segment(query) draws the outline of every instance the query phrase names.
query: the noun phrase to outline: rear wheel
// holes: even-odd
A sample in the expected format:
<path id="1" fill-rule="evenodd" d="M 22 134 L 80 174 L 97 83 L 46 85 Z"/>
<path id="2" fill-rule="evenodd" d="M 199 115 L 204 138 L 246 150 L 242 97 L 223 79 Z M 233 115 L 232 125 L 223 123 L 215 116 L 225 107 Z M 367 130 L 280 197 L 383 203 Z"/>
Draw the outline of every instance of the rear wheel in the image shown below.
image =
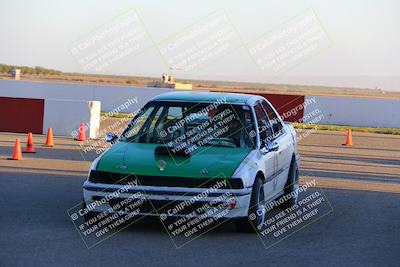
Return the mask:
<path id="1" fill-rule="evenodd" d="M 265 216 L 264 207 L 265 205 L 264 200 L 264 196 L 263 183 L 261 177 L 257 177 L 254 182 L 251 196 L 250 205 L 247 217 L 236 219 L 235 222 L 237 231 L 242 232 L 257 232 L 258 226 L 263 224 L 265 220 Z"/>
<path id="2" fill-rule="evenodd" d="M 299 186 L 299 173 L 297 164 L 295 160 L 293 158 L 290 168 L 287 181 L 285 187 L 284 191 L 284 195 L 281 198 L 283 202 L 280 206 L 283 208 L 287 208 L 291 207 L 296 204 L 297 204 L 298 200 Z"/>

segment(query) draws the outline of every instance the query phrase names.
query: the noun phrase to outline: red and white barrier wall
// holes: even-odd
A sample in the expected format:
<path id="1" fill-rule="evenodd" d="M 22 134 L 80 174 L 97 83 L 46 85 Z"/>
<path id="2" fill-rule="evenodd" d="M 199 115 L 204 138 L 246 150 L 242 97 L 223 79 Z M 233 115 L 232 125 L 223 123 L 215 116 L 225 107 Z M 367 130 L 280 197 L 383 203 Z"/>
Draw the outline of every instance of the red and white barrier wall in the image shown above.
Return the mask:
<path id="1" fill-rule="evenodd" d="M 0 131 L 27 132 L 27 128 L 36 133 L 42 132 L 52 125 L 56 133 L 62 135 L 70 135 L 74 128 L 78 128 L 80 122 L 87 123 L 92 130 L 97 128 L 95 120 L 91 122 L 89 109 L 87 107 L 87 101 L 96 100 L 101 102 L 102 110 L 108 112 L 113 110 L 130 99 L 130 104 L 120 112 L 135 112 L 156 95 L 174 90 L 173 89 L 161 88 L 137 88 L 118 86 L 113 86 L 52 83 L 0 80 Z M 312 96 L 281 94 L 264 94 L 256 92 L 265 97 L 271 102 L 286 121 L 325 124 L 331 124 L 355 126 L 400 128 L 400 117 L 397 113 L 400 109 L 400 99 L 361 98 L 337 96 Z M 96 134 L 96 130 L 90 133 L 92 139 Z"/>
<path id="2" fill-rule="evenodd" d="M 298 95 L 276 94 L 270 94 L 256 93 L 263 96 L 271 102 L 285 121 L 294 122 L 300 122 L 317 124 L 338 125 L 370 127 L 400 128 L 400 117 L 398 114 L 400 111 L 400 99 L 356 98 L 358 97 L 328 96 L 310 96 Z"/>
<path id="3" fill-rule="evenodd" d="M 83 101 L 52 99 L 13 98 L 7 97 L 0 97 L 0 132 L 13 132 L 24 133 L 31 132 L 37 134 L 46 134 L 48 128 L 53 128 L 54 135 L 69 136 L 74 134 L 83 122 L 88 129 L 87 134 L 89 138 L 97 138 L 99 134 L 100 122 L 100 117 L 101 103 L 98 101 Z"/>

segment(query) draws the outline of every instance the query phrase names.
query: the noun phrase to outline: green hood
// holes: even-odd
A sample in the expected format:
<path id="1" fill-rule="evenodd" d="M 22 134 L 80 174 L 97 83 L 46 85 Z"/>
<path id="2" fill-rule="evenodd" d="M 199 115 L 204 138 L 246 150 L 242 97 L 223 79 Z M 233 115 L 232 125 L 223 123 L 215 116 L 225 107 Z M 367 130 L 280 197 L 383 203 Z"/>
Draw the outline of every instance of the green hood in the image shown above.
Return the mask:
<path id="1" fill-rule="evenodd" d="M 182 157 L 176 156 L 173 158 L 169 155 L 155 156 L 154 150 L 159 144 L 130 143 L 123 142 L 118 142 L 111 147 L 101 158 L 97 167 L 97 171 L 104 171 L 139 175 L 160 176 L 186 177 L 197 178 L 213 178 L 217 176 L 229 178 L 251 150 L 251 148 L 235 148 L 215 146 L 211 147 L 199 147 L 191 157 Z M 160 161 L 164 161 L 165 167 L 163 171 L 160 170 Z"/>

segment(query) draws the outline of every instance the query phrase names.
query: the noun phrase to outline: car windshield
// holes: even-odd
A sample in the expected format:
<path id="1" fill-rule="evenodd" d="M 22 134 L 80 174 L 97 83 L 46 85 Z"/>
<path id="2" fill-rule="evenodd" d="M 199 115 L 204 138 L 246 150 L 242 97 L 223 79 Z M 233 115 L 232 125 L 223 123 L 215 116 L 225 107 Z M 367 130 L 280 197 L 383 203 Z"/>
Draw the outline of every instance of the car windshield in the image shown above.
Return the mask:
<path id="1" fill-rule="evenodd" d="M 253 129 L 253 121 L 249 107 L 245 105 L 238 105 L 210 103 L 176 102 L 154 101 L 148 103 L 133 119 L 121 136 L 120 140 L 124 142 L 162 144 L 169 146 L 177 146 L 181 145 L 198 147 L 203 146 L 243 147 L 254 147 L 255 141 L 254 137 L 255 133 Z"/>

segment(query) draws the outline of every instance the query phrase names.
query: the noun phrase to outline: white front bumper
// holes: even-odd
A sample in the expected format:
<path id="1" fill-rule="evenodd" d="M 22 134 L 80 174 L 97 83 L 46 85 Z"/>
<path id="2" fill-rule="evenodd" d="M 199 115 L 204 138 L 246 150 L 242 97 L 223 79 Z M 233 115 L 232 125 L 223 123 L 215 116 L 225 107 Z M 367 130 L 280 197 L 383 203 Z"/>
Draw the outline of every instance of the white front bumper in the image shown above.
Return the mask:
<path id="1" fill-rule="evenodd" d="M 167 208 L 162 209 L 158 208 L 151 211 L 147 208 L 145 212 L 139 210 L 138 215 L 158 216 L 163 213 L 173 217 L 181 217 L 186 215 L 184 214 L 169 212 L 170 208 L 174 208 L 174 204 L 169 203 L 178 203 L 182 202 L 194 204 L 200 206 L 204 203 L 220 203 L 226 201 L 232 201 L 233 198 L 237 205 L 233 208 L 229 207 L 221 218 L 234 218 L 247 216 L 250 203 L 251 188 L 237 189 L 218 189 L 208 193 L 205 197 L 198 198 L 199 195 L 207 189 L 205 188 L 193 188 L 171 187 L 139 186 L 132 186 L 122 193 L 118 193 L 118 200 L 135 199 L 139 191 L 143 197 L 149 202 L 166 203 Z M 110 211 L 112 208 L 108 201 L 94 203 L 99 197 L 104 199 L 121 189 L 124 185 L 115 185 L 96 183 L 85 181 L 83 188 L 83 194 L 85 203 L 87 207 L 94 205 L 93 211 L 98 212 Z M 206 214 L 205 210 L 201 210 Z"/>

